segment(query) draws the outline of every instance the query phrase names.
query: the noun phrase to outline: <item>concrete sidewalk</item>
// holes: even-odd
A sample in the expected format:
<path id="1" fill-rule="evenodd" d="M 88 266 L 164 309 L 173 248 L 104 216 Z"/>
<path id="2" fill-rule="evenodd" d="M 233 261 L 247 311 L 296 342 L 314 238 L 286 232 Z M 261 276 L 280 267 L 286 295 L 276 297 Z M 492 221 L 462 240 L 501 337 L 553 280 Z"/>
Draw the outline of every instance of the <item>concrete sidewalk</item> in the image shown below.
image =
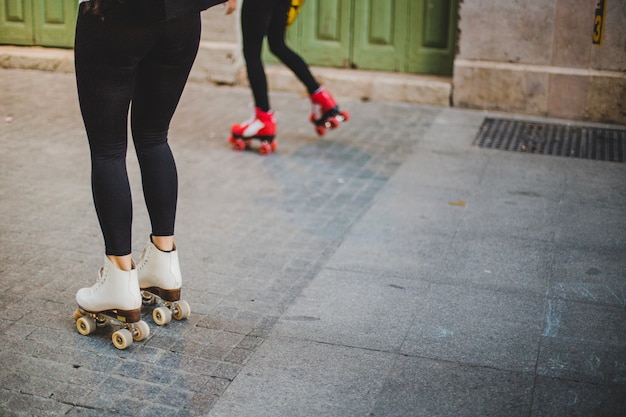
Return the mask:
<path id="1" fill-rule="evenodd" d="M 297 93 L 271 93 L 279 125 L 277 153 L 264 157 L 252 152 L 236 153 L 226 143 L 230 124 L 250 117 L 250 90 L 190 82 L 172 124 L 170 139 L 179 170 L 180 188 L 177 234 L 184 280 L 183 297 L 192 305 L 191 319 L 159 327 L 152 323 L 149 308 L 144 312 L 151 336 L 121 352 L 112 346 L 108 330 L 85 337 L 77 332 L 72 318 L 77 288 L 93 284 L 104 250 L 91 198 L 88 151 L 71 73 L 0 69 L 0 373 L 0 416 L 214 416 L 623 416 L 626 409 L 626 164 L 481 149 L 470 145 L 487 113 L 449 108 L 338 97 L 341 105 L 352 113 L 352 120 L 320 141 L 308 122 L 309 103 Z M 135 155 L 131 145 L 127 162 L 135 201 L 134 248 L 137 258 L 150 232 Z"/>

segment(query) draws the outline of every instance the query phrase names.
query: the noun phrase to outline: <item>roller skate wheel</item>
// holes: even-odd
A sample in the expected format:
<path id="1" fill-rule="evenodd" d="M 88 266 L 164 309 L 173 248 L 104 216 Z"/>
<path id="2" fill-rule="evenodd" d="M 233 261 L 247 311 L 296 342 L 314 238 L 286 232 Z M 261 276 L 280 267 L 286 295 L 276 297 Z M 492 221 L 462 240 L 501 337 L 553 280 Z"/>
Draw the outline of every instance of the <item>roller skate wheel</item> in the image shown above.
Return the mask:
<path id="1" fill-rule="evenodd" d="M 163 307 L 158 307 L 153 310 L 153 319 L 156 324 L 160 326 L 166 325 L 167 324 L 171 321 L 172 317 L 172 313 L 169 308 Z"/>
<path id="2" fill-rule="evenodd" d="M 315 127 L 316 133 L 320 136 L 324 136 L 326 132 L 326 128 L 323 126 L 317 126 Z"/>
<path id="3" fill-rule="evenodd" d="M 267 155 L 273 152 L 273 147 L 269 142 L 265 141 L 263 141 L 260 145 L 258 151 L 261 155 Z"/>
<path id="4" fill-rule="evenodd" d="M 344 111 L 345 112 L 341 112 L 340 115 L 342 119 L 341 121 L 344 122 L 349 121 L 350 117 L 350 115 L 349 113 Z"/>
<path id="5" fill-rule="evenodd" d="M 123 328 L 112 334 L 112 341 L 115 347 L 121 350 L 125 349 L 131 345 L 133 341 L 133 337 L 129 329 Z"/>
<path id="6" fill-rule="evenodd" d="M 333 117 L 326 122 L 326 127 L 333 129 L 337 128 L 340 124 L 340 119 L 339 121 L 338 117 Z"/>
<path id="7" fill-rule="evenodd" d="M 132 336 L 134 341 L 140 341 L 148 337 L 150 333 L 150 329 L 148 325 L 145 321 L 141 320 L 140 321 L 136 323 L 133 329 Z"/>
<path id="8" fill-rule="evenodd" d="M 235 143 L 235 139 L 236 140 L 234 136 L 231 135 L 228 139 L 228 141 L 231 145 Z"/>
<path id="9" fill-rule="evenodd" d="M 81 316 L 76 322 L 76 326 L 79 333 L 83 335 L 88 335 L 94 332 L 96 328 L 96 324 L 95 320 L 91 317 L 87 316 Z"/>
<path id="10" fill-rule="evenodd" d="M 173 304 L 173 316 L 176 320 L 180 320 L 185 319 L 189 317 L 191 312 L 190 306 L 186 301 L 182 300 L 181 300 Z"/>
<path id="11" fill-rule="evenodd" d="M 246 143 L 244 140 L 240 139 L 235 139 L 233 143 L 233 149 L 237 151 L 242 151 L 246 149 Z"/>

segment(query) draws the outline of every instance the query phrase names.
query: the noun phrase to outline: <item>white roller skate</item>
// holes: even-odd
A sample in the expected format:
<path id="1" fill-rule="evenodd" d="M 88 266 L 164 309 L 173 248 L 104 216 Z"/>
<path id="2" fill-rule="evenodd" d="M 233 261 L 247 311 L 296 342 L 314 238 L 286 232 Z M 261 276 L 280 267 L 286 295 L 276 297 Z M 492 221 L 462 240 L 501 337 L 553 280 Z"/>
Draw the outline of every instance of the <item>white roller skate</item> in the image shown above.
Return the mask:
<path id="1" fill-rule="evenodd" d="M 76 321 L 77 330 L 84 335 L 88 335 L 100 327 L 116 322 L 120 324 L 121 328 L 113 333 L 112 340 L 116 348 L 124 349 L 131 345 L 133 340 L 138 341 L 142 340 L 149 336 L 150 331 L 148 326 L 141 318 L 141 308 L 142 302 L 139 288 L 137 270 L 124 271 L 115 267 L 109 258 L 104 256 L 104 265 L 100 269 L 98 275 L 98 281 L 91 287 L 80 289 L 75 296 L 79 308 L 75 312 L 73 317 Z"/>
<path id="2" fill-rule="evenodd" d="M 155 323 L 162 326 L 170 322 L 173 317 L 178 320 L 188 318 L 191 312 L 189 304 L 185 301 L 180 299 L 181 293 L 182 279 L 179 265 L 178 254 L 175 245 L 172 251 L 166 252 L 159 250 L 150 239 L 143 251 L 138 266 L 138 278 L 144 305 L 160 304 L 153 311 L 153 319 Z"/>

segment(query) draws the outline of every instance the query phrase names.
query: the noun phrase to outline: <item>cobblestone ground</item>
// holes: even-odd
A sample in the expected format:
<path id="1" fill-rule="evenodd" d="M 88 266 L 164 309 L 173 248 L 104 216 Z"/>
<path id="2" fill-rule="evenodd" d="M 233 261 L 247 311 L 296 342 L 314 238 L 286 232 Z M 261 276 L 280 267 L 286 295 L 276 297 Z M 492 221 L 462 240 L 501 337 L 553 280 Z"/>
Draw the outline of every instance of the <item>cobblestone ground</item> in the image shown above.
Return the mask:
<path id="1" fill-rule="evenodd" d="M 287 308 L 341 243 L 343 237 L 366 210 L 430 124 L 439 109 L 394 103 L 340 102 L 353 116 L 350 122 L 319 140 L 308 122 L 309 103 L 303 96 L 278 92 L 271 95 L 279 124 L 278 152 L 265 158 L 253 152 L 233 152 L 225 141 L 231 124 L 250 117 L 250 93 L 247 89 L 189 84 L 173 122 L 170 138 L 179 169 L 180 187 L 177 235 L 184 281 L 183 296 L 192 306 L 191 319 L 159 327 L 151 321 L 149 308 L 143 312 L 152 329 L 149 338 L 121 352 L 113 348 L 108 329 L 86 337 L 77 333 L 72 316 L 76 289 L 93 284 L 104 251 L 90 193 L 88 149 L 78 106 L 73 75 L 14 70 L 0 70 L 0 138 L 0 342 L 0 416 L 78 415 L 179 416 L 205 415 L 269 333 L 280 314 Z M 135 200 L 134 251 L 137 258 L 150 232 L 136 162 L 131 145 L 127 161 Z"/>

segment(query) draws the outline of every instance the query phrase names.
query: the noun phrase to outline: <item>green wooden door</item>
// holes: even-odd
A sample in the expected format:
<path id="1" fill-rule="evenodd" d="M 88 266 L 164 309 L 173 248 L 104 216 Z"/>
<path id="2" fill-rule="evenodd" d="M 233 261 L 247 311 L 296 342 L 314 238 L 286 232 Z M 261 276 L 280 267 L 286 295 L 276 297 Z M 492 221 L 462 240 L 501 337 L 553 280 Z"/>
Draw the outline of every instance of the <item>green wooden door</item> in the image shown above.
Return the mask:
<path id="1" fill-rule="evenodd" d="M 398 72 L 409 72 L 406 63 L 408 58 L 411 21 L 409 14 L 409 6 L 410 0 L 361 0 L 354 2 L 354 33 L 351 59 L 351 66 L 358 68 L 374 70 L 382 70 Z"/>
<path id="2" fill-rule="evenodd" d="M 298 19 L 288 30 L 288 42 L 312 65 L 426 74 L 451 75 L 455 51 L 458 4 L 459 0 L 306 0 Z"/>
<path id="3" fill-rule="evenodd" d="M 0 44 L 35 45 L 55 47 L 73 47 L 76 16 L 78 7 L 77 0 L 2 0 L 0 8 Z"/>
<path id="4" fill-rule="evenodd" d="M 407 68 L 408 72 L 422 73 L 442 75 L 452 75 L 453 64 L 456 51 L 458 8 L 459 0 L 422 0 L 418 1 L 410 1 L 409 10 L 409 16 L 412 16 L 412 22 L 421 22 L 415 26 L 410 26 L 410 37 L 409 41 L 411 48 L 408 55 Z"/>
<path id="5" fill-rule="evenodd" d="M 288 29 L 287 38 L 289 44 L 294 46 L 313 66 L 322 61 L 324 66 L 342 67 L 349 64 L 348 58 L 350 54 L 351 36 L 351 2 L 342 0 L 329 0 L 317 1 L 305 0 L 304 7 L 294 25 Z M 301 18 L 306 15 L 306 19 Z"/>

